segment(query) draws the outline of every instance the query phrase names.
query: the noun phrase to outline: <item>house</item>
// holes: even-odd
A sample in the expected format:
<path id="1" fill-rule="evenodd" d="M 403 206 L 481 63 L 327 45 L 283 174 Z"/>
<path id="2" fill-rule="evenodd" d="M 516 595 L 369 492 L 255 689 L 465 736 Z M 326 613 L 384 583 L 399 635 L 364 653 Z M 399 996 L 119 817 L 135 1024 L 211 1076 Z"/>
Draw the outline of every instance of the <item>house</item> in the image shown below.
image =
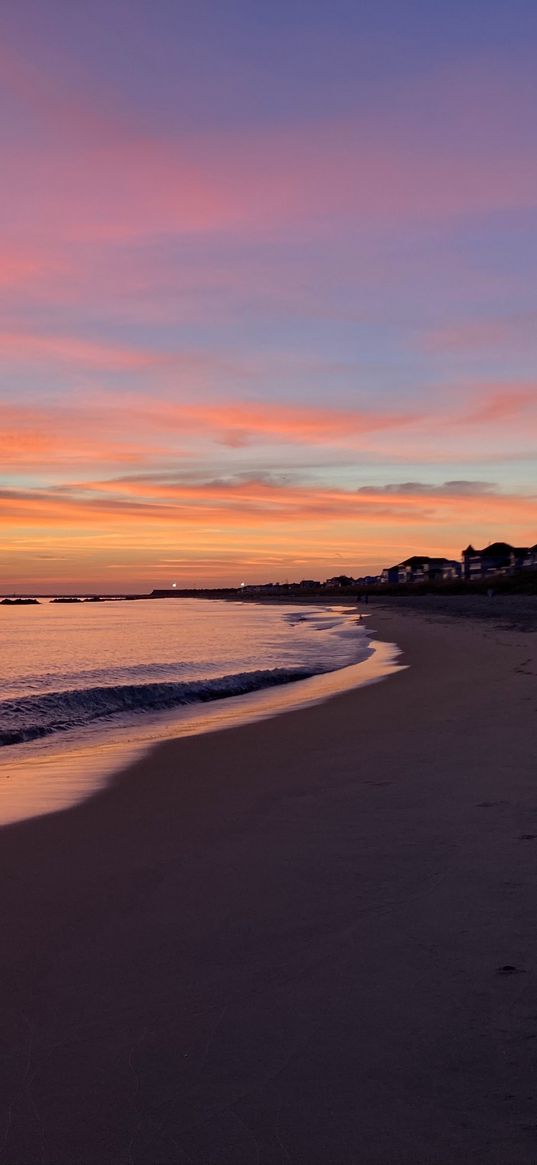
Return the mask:
<path id="1" fill-rule="evenodd" d="M 433 557 L 421 555 L 414 555 L 397 565 L 382 572 L 381 578 L 382 582 L 403 584 L 435 581 L 440 579 L 458 577 L 459 564 L 444 557 Z"/>
<path id="2" fill-rule="evenodd" d="M 402 564 L 407 574 L 407 581 L 414 582 L 424 582 L 435 581 L 447 578 L 457 577 L 457 570 L 459 564 L 444 557 L 413 556 Z"/>
<path id="3" fill-rule="evenodd" d="M 380 575 L 380 580 L 381 584 L 386 584 L 393 585 L 399 583 L 399 565 L 396 565 L 390 568 L 384 568 Z"/>
<path id="4" fill-rule="evenodd" d="M 344 575 L 338 575 L 340 576 L 335 576 L 326 580 L 325 586 L 329 588 L 334 588 L 338 589 L 351 586 L 355 583 L 352 577 Z"/>
<path id="5" fill-rule="evenodd" d="M 527 560 L 533 553 L 528 547 L 514 547 L 504 542 L 495 542 L 479 550 L 470 545 L 462 551 L 463 569 L 463 576 L 465 580 L 480 579 L 489 576 L 501 574 L 511 574 L 525 565 L 530 565 Z"/>

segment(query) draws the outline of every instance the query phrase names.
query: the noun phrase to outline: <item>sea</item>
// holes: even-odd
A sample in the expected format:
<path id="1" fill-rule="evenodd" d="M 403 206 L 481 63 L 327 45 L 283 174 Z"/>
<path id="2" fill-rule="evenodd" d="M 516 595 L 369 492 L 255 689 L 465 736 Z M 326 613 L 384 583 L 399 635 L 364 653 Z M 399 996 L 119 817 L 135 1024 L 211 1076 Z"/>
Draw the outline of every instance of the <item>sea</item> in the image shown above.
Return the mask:
<path id="1" fill-rule="evenodd" d="M 397 667 L 397 646 L 374 641 L 370 621 L 356 606 L 212 601 L 179 598 L 60 603 L 42 599 L 38 605 L 0 607 L 0 825 L 66 808 L 91 794 L 157 740 L 216 730 L 283 713 L 325 699 L 350 688 L 382 679 Z"/>

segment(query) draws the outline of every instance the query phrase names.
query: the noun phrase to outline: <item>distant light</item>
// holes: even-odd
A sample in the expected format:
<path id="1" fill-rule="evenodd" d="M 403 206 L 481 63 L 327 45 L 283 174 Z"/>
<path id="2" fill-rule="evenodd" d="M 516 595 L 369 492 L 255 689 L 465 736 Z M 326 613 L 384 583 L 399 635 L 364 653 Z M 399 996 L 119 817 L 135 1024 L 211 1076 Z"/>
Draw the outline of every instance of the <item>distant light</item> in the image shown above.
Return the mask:
<path id="1" fill-rule="evenodd" d="M 240 585 L 241 588 L 243 588 L 247 585 L 246 584 L 245 582 L 241 582 Z"/>
<path id="2" fill-rule="evenodd" d="M 177 587 L 177 583 L 175 582 L 173 582 L 172 585 L 173 588 L 176 588 Z"/>

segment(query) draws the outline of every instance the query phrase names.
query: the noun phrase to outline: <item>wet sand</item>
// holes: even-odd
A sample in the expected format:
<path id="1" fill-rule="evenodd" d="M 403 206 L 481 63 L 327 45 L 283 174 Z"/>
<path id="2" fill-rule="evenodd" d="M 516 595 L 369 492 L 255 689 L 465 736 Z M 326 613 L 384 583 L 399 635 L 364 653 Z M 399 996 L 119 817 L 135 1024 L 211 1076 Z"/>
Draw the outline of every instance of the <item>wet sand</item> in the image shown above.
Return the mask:
<path id="1" fill-rule="evenodd" d="M 236 729 L 164 743 L 88 802 L 60 813 L 8 827 L 0 832 L 1 960 L 0 1161 L 8 1165 L 317 1165 L 466 1165 L 536 1165 L 537 1147 L 537 636 L 514 619 L 462 617 L 395 604 L 369 613 L 382 638 L 400 644 L 411 667 L 376 685 L 336 697 L 327 703 Z"/>

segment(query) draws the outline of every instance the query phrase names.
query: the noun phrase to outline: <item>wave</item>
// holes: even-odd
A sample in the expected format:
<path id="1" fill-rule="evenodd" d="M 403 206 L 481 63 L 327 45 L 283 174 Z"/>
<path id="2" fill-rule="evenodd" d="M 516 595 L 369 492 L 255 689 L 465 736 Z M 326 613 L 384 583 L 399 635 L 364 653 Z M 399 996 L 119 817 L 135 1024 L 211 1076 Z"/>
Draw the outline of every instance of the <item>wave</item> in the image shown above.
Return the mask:
<path id="1" fill-rule="evenodd" d="M 202 677 L 210 674 L 210 670 L 214 665 L 211 660 L 181 661 L 131 664 L 79 669 L 72 672 L 63 670 L 60 677 L 57 672 L 42 672 L 30 676 L 24 675 L 10 680 L 6 692 L 6 699 L 18 698 L 18 692 L 29 692 L 33 695 L 55 691 L 54 685 L 62 684 L 58 691 L 68 691 L 83 685 L 85 690 L 91 687 L 117 686 L 136 682 L 151 682 L 152 680 L 174 682 L 180 674 L 196 668 Z M 4 705 L 0 698 L 0 713 Z"/>
<path id="2" fill-rule="evenodd" d="M 0 703 L 0 747 L 27 742 L 59 732 L 82 727 L 93 721 L 123 713 L 159 711 L 181 706 L 247 694 L 261 689 L 309 678 L 318 673 L 318 669 L 292 668 L 276 668 L 268 670 L 260 670 L 201 680 L 89 687 L 6 700 Z"/>

